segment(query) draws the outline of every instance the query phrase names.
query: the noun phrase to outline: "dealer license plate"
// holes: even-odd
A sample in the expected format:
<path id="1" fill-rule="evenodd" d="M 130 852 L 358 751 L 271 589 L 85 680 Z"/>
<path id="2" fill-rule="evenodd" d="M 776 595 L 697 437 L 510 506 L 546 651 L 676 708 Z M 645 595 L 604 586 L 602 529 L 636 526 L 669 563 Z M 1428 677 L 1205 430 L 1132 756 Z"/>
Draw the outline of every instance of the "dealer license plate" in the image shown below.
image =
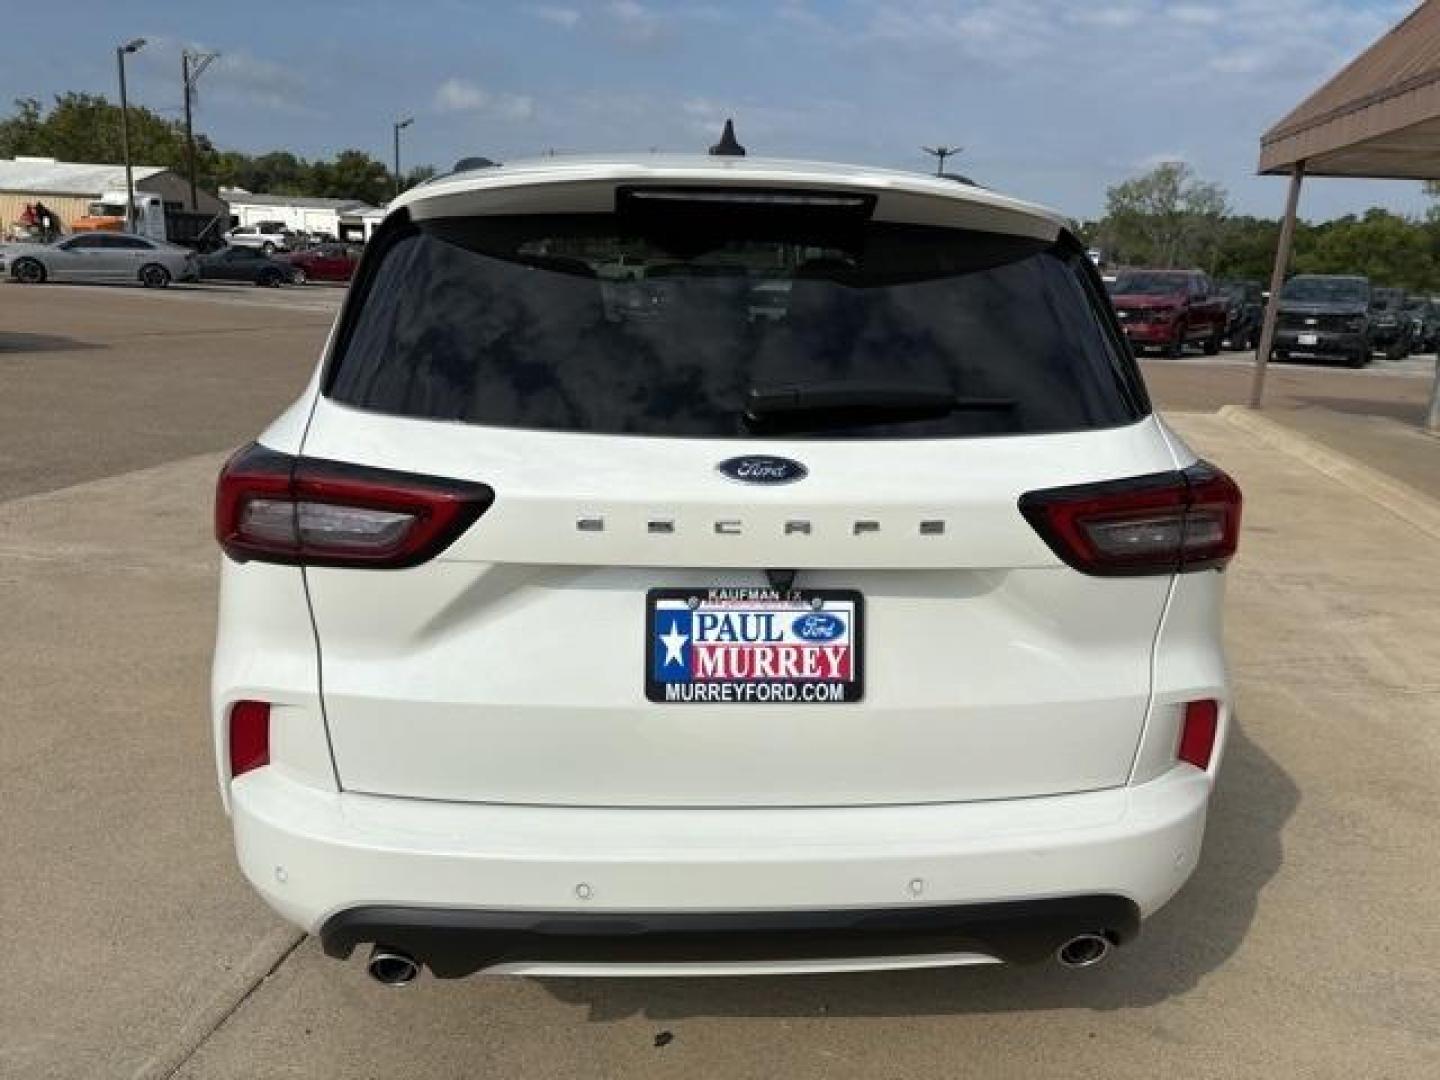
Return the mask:
<path id="1" fill-rule="evenodd" d="M 1318 335 L 1314 333 L 1300 333 L 1297 338 L 1298 344 L 1304 346 L 1314 346 L 1318 344 L 1319 340 Z"/>
<path id="2" fill-rule="evenodd" d="M 713 587 L 697 589 L 659 588 L 647 592 L 645 692 L 649 701 L 669 703 L 812 704 L 856 702 L 863 696 L 863 598 L 858 591 Z"/>

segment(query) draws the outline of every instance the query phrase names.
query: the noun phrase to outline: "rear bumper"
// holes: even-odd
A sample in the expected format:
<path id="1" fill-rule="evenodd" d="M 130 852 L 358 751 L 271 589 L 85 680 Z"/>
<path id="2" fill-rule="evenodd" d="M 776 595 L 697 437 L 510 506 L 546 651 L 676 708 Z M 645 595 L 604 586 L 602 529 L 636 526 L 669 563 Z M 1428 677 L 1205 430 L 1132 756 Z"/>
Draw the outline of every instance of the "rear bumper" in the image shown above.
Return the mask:
<path id="1" fill-rule="evenodd" d="M 1064 944 L 1080 934 L 1103 934 L 1117 945 L 1134 937 L 1141 923 L 1137 906 L 1126 898 L 1111 896 L 1084 896 L 959 906 L 764 912 L 642 913 L 582 914 L 366 906 L 341 912 L 326 921 L 319 934 L 327 955 L 347 959 L 358 944 L 377 943 L 409 954 L 441 978 L 463 977 L 485 969 L 550 973 L 581 973 L 591 970 L 661 971 L 778 970 L 826 962 L 828 970 L 861 968 L 903 956 L 925 963 L 1033 963 L 1053 958 Z"/>
<path id="2" fill-rule="evenodd" d="M 1362 349 L 1369 349 L 1370 343 L 1363 332 L 1353 332 L 1281 330 L 1276 330 L 1273 348 L 1289 352 L 1307 353 L 1321 355 L 1352 354 Z M 1299 340 L 1302 334 L 1316 338 L 1313 343 L 1301 344 Z"/>
<path id="3" fill-rule="evenodd" d="M 881 927 L 880 944 L 922 947 L 927 941 L 884 940 L 887 934 L 936 934 L 946 943 L 1021 961 L 1051 951 L 1056 937 L 1084 921 L 1067 907 L 1044 911 L 1020 942 L 975 930 L 992 916 L 975 906 L 1100 897 L 1119 898 L 1144 917 L 1168 900 L 1192 872 L 1198 857 L 1212 778 L 1184 764 L 1143 785 L 1070 795 L 963 804 L 888 807 L 694 810 L 531 807 L 448 803 L 327 792 L 302 784 L 275 765 L 248 773 L 230 786 L 238 856 L 246 877 L 279 913 L 322 937 L 336 954 L 385 934 L 392 948 L 427 934 L 477 938 L 473 952 L 485 956 L 497 919 L 513 935 L 516 919 L 592 928 L 579 937 L 613 938 L 614 919 L 694 916 L 707 934 L 747 912 L 792 921 L 823 947 L 840 947 L 823 932 Z M 1122 939 L 1134 930 L 1118 915 L 1100 927 Z M 534 945 L 534 925 L 520 925 L 522 944 Z M 461 949 L 453 963 L 463 969 L 474 957 Z M 993 916 L 1001 921 L 1017 917 L 1014 909 Z M 937 925 L 934 910 L 950 911 Z"/>
<path id="4" fill-rule="evenodd" d="M 1160 346 L 1171 342 L 1176 334 L 1176 328 L 1174 322 L 1159 324 L 1126 324 L 1125 329 L 1126 334 L 1130 341 L 1135 344 Z"/>

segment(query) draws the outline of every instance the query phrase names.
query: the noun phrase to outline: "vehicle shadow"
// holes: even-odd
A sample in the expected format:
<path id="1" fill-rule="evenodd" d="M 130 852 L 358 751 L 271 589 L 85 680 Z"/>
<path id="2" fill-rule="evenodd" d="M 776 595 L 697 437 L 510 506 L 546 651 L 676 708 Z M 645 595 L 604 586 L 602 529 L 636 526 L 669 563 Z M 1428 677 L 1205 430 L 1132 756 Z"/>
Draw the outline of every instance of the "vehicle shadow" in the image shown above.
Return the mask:
<path id="1" fill-rule="evenodd" d="M 700 1017 L 921 1016 L 1078 1008 L 1103 1011 L 1155 1004 L 1188 992 L 1239 949 L 1255 916 L 1261 890 L 1279 870 L 1283 856 L 1281 833 L 1299 802 L 1299 790 L 1284 770 L 1237 726 L 1230 738 L 1220 784 L 1213 799 L 1200 866 L 1180 894 L 1146 923 L 1139 938 L 1098 968 L 1075 972 L 1051 963 L 1021 968 L 980 967 L 869 974 L 699 979 L 537 979 L 553 997 L 570 1005 L 586 1005 L 591 1023 L 638 1015 L 658 1021 Z"/>
<path id="2" fill-rule="evenodd" d="M 1321 395 L 1293 395 L 1291 400 L 1296 404 L 1349 415 L 1381 417 L 1398 420 L 1417 427 L 1423 422 L 1426 406 L 1422 400 L 1411 401 L 1368 398 L 1350 398 Z"/>
<path id="3" fill-rule="evenodd" d="M 14 332 L 0 332 L 0 353 L 16 352 L 21 353 L 56 352 L 100 349 L 104 346 L 61 335 Z"/>

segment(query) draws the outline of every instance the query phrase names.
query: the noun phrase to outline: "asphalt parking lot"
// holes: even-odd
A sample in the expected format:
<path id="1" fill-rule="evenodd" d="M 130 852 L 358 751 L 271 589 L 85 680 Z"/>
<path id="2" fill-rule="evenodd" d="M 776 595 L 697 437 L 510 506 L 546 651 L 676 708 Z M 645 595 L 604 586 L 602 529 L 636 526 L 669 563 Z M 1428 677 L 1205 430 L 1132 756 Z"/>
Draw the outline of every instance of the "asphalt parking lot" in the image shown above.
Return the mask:
<path id="1" fill-rule="evenodd" d="M 1440 831 L 1440 498 L 1440 443 L 1412 431 L 1428 392 L 1429 358 L 1357 372 L 1290 366 L 1273 368 L 1271 420 L 1214 412 L 1244 398 L 1250 372 L 1234 357 L 1145 363 L 1153 395 L 1185 437 L 1237 477 L 1247 494 L 1245 539 L 1231 575 L 1227 633 L 1241 711 L 1195 879 L 1111 963 L 1083 973 L 1047 967 L 747 980 L 472 980 L 385 990 L 367 981 L 359 958 L 339 965 L 268 913 L 240 879 L 215 787 L 205 703 L 218 556 L 209 539 L 209 486 L 224 454 L 256 433 L 306 382 L 341 295 L 336 289 L 0 287 L 0 623 L 5 737 L 0 740 L 0 1077 L 242 1078 L 390 1076 L 1039 1077 L 1423 1077 L 1440 1062 Z"/>

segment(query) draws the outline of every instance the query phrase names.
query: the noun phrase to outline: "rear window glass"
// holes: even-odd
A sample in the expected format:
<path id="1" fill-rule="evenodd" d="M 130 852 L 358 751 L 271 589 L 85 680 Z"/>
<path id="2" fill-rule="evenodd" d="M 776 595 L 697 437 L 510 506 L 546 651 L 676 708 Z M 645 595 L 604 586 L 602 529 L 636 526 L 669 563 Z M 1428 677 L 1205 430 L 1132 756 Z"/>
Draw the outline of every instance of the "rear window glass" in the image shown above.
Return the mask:
<path id="1" fill-rule="evenodd" d="M 1291 279 L 1282 287 L 1281 299 L 1299 302 L 1364 304 L 1368 302 L 1370 289 L 1364 279 L 1348 277 L 1300 276 Z"/>
<path id="2" fill-rule="evenodd" d="M 1042 241 L 960 230 L 826 218 L 825 214 L 721 213 L 701 208 L 692 218 L 671 211 L 657 219 L 621 214 L 452 218 L 420 222 L 388 244 L 359 297 L 329 372 L 327 393 L 345 404 L 388 413 L 501 427 L 657 436 L 934 437 L 1073 430 L 1130 423 L 1144 411 L 1081 275 L 1084 255 Z"/>

